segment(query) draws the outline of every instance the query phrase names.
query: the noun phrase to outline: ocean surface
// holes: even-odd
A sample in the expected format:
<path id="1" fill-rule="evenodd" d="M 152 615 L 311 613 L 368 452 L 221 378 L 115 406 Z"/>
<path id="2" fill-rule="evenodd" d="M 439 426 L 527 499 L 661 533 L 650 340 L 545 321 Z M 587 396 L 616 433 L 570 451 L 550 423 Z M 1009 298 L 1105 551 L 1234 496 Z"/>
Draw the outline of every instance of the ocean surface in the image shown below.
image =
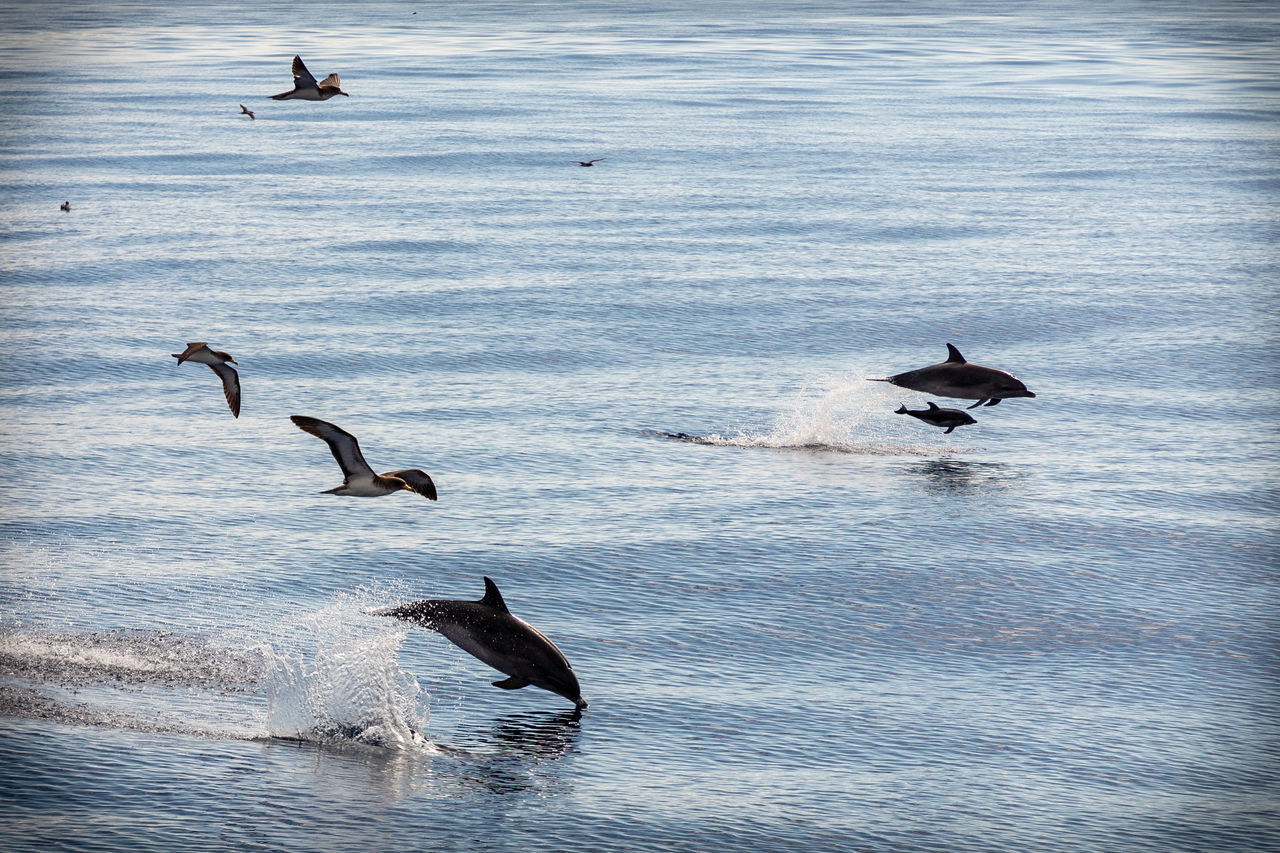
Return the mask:
<path id="1" fill-rule="evenodd" d="M 1280 848 L 1280 581 L 1277 527 L 1280 420 L 1280 11 L 1271 3 L 704 2 L 14 3 L 0 6 L 0 839 L 5 851 L 1056 851 L 1274 851 Z M 432 632 L 367 613 L 420 598 L 479 599 L 485 576 L 569 657 L 591 706 L 583 713 L 543 689 L 495 690 L 500 674 Z M 943 361 L 951 342 L 970 360 L 1014 372 L 1037 396 L 970 410 L 978 422 L 947 434 L 894 409 L 969 405 L 868 380 Z M 440 495 L 326 496 L 342 476 L 324 444 L 287 419 L 314 415 L 354 433 L 375 470 L 425 469 Z M 193 340 L 233 354 L 243 387 L 243 411 L 234 419 L 210 370 L 171 358 Z M 281 102 L 296 53 L 318 78 L 336 71 L 349 98 Z"/>

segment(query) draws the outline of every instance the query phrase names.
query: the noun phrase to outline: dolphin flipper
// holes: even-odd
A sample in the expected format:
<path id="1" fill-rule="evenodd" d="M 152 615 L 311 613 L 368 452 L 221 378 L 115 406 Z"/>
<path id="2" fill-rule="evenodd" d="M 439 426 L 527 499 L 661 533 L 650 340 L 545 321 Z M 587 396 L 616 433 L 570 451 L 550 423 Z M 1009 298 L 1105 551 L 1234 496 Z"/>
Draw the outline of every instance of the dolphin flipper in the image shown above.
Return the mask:
<path id="1" fill-rule="evenodd" d="M 985 404 L 989 401 L 985 399 L 979 399 L 977 402 L 970 406 L 965 408 L 970 409 L 976 408 Z"/>
<path id="2" fill-rule="evenodd" d="M 528 686 L 531 682 L 525 679 L 520 678 L 516 676 L 512 676 L 504 680 L 492 682 L 492 686 L 507 690 L 513 690 L 522 688 Z"/>
<path id="3" fill-rule="evenodd" d="M 950 434 L 955 428 L 954 424 L 950 426 L 945 430 L 944 434 Z"/>
<path id="4" fill-rule="evenodd" d="M 986 405 L 989 407 L 994 406 L 1000 403 L 1000 398 L 992 398 Z"/>

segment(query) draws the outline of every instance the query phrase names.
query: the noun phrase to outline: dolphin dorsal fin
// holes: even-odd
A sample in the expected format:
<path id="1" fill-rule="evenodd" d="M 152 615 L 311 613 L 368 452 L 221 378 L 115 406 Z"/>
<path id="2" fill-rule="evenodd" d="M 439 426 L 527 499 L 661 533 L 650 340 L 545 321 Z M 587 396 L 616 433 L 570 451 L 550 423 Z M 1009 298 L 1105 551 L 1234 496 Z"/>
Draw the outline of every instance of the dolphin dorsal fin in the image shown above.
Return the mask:
<path id="1" fill-rule="evenodd" d="M 939 407 L 935 402 L 929 401 L 927 404 L 930 410 L 937 410 Z"/>
<path id="2" fill-rule="evenodd" d="M 490 607 L 504 613 L 510 613 L 497 586 L 487 575 L 484 579 L 486 591 L 479 603 Z"/>
<path id="3" fill-rule="evenodd" d="M 966 363 L 966 360 L 957 348 L 951 343 L 947 343 L 947 345 L 949 355 L 946 363 Z"/>

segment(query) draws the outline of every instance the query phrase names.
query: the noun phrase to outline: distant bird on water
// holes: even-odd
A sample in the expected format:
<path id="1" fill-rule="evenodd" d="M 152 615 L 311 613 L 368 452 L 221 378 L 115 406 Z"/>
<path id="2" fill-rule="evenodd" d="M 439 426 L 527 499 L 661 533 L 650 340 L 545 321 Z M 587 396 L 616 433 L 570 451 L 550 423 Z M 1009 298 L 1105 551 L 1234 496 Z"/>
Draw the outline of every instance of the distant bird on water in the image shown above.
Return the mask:
<path id="1" fill-rule="evenodd" d="M 569 162 L 577 164 L 582 167 L 591 167 L 594 163 L 602 161 L 608 158 L 604 157 L 602 157 L 587 161 L 570 160 Z"/>
<path id="2" fill-rule="evenodd" d="M 60 210 L 64 212 L 70 212 L 71 206 L 69 201 L 65 201 L 60 206 Z"/>
<path id="3" fill-rule="evenodd" d="M 294 90 L 271 96 L 275 100 L 294 99 L 324 101 L 336 95 L 350 96 L 340 89 L 340 80 L 338 74 L 333 73 L 318 83 L 312 74 L 308 70 L 299 56 L 294 56 L 292 64 L 292 71 L 294 78 Z"/>
<path id="4" fill-rule="evenodd" d="M 251 120 L 256 120 L 254 112 L 250 110 L 242 104 L 241 105 L 242 114 L 248 115 Z"/>
<path id="5" fill-rule="evenodd" d="M 294 415 L 289 419 L 301 429 L 324 440 L 328 445 L 344 476 L 343 486 L 321 492 L 341 496 L 374 497 L 387 495 L 402 490 L 412 491 L 432 500 L 437 500 L 436 490 L 431 477 L 419 469 L 404 469 L 376 475 L 362 455 L 356 437 L 332 424 L 309 416 Z"/>
<path id="6" fill-rule="evenodd" d="M 241 390 L 237 371 L 228 365 L 237 363 L 231 355 L 226 352 L 211 350 L 205 342 L 187 343 L 187 348 L 183 353 L 171 355 L 178 359 L 178 364 L 189 361 L 208 365 L 221 379 L 226 400 L 234 416 L 238 418 L 241 405 Z"/>

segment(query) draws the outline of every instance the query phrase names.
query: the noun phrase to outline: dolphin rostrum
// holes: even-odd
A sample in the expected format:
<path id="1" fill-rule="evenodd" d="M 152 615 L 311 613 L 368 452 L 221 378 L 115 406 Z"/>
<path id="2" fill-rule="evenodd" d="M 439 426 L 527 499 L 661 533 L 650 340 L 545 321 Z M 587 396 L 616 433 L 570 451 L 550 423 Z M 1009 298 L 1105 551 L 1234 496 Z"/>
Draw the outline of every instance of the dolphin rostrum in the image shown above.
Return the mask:
<path id="1" fill-rule="evenodd" d="M 492 683 L 496 687 L 512 690 L 531 685 L 550 691 L 572 701 L 579 710 L 586 708 L 588 703 L 582 696 L 577 678 L 567 659 L 555 645 L 537 629 L 510 613 L 495 583 L 489 577 L 484 577 L 486 592 L 480 601 L 442 600 L 423 600 L 397 607 L 373 611 L 372 615 L 393 617 L 418 624 L 440 633 L 457 646 L 509 677 Z"/>
<path id="2" fill-rule="evenodd" d="M 978 400 L 969 409 L 982 405 L 995 406 L 1001 399 L 1023 397 L 1035 398 L 1035 394 L 1027 389 L 1023 383 L 1008 372 L 968 362 L 955 346 L 947 343 L 949 358 L 941 363 L 895 375 L 884 379 L 874 378 L 870 381 L 881 381 L 919 392 L 947 397 Z"/>
<path id="3" fill-rule="evenodd" d="M 904 404 L 894 413 L 909 415 L 929 424 L 940 427 L 946 427 L 945 434 L 950 434 L 956 427 L 976 423 L 975 419 L 966 412 L 957 409 L 943 408 L 938 407 L 936 403 L 930 401 L 926 410 L 908 410 Z"/>

